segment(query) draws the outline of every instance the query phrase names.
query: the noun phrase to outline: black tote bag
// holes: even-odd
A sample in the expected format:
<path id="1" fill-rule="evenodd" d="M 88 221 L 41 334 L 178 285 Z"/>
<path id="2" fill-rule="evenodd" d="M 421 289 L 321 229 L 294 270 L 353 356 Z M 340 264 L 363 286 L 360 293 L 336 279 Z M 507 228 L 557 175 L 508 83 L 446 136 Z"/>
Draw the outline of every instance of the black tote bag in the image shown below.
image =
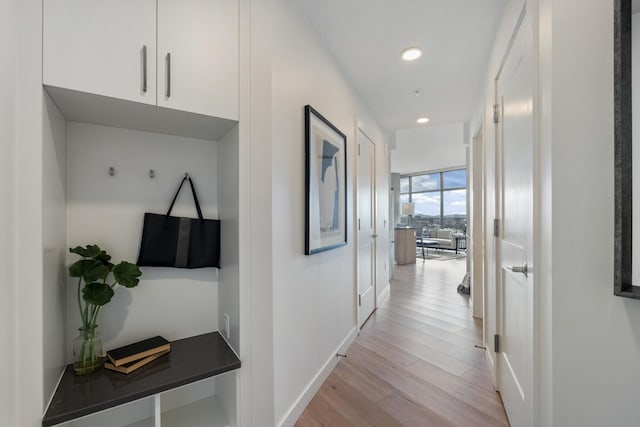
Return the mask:
<path id="1" fill-rule="evenodd" d="M 220 220 L 204 219 L 192 179 L 186 174 L 176 193 L 166 214 L 145 213 L 142 237 L 137 265 L 142 266 L 188 268 L 219 267 L 220 237 Z M 198 215 L 198 219 L 170 216 L 179 193 L 188 179 Z"/>

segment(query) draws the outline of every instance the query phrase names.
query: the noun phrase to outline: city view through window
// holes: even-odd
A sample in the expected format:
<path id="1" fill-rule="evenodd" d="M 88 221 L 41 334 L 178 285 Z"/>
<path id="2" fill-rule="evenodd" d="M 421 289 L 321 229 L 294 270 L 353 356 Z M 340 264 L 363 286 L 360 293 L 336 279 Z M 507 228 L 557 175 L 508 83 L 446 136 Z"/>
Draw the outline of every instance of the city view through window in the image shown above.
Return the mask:
<path id="1" fill-rule="evenodd" d="M 448 228 L 466 232 L 466 225 L 467 221 L 466 214 L 466 168 L 447 171 L 404 176 L 400 178 L 400 204 L 410 202 L 414 203 L 414 214 L 411 221 L 413 226 L 432 227 L 436 225 L 442 228 Z M 408 224 L 408 216 L 404 216 L 400 218 L 402 224 Z"/>

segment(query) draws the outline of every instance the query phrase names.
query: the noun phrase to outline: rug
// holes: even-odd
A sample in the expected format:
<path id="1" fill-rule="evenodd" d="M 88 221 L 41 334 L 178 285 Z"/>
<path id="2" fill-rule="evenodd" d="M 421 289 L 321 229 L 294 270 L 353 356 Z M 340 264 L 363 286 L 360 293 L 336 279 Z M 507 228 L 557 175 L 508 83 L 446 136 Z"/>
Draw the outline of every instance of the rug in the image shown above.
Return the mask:
<path id="1" fill-rule="evenodd" d="M 429 249 L 428 255 L 425 250 L 425 260 L 435 260 L 444 261 L 458 259 L 462 259 L 466 258 L 466 253 L 462 252 L 456 254 L 455 251 Z M 417 260 L 422 259 L 422 254 L 420 251 L 416 256 Z"/>

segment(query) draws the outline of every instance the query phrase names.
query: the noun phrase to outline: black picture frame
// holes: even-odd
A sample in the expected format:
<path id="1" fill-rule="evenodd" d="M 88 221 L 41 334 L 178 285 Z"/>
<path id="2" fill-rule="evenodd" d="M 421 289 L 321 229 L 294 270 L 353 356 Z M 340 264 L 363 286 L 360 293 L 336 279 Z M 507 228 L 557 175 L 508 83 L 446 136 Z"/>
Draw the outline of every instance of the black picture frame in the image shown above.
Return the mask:
<path id="1" fill-rule="evenodd" d="M 614 295 L 636 299 L 640 299 L 640 286 L 632 285 L 632 249 L 633 245 L 632 230 L 633 221 L 632 170 L 632 41 L 632 0 L 614 0 L 614 102 L 615 184 L 615 223 L 614 246 Z"/>
<path id="2" fill-rule="evenodd" d="M 305 254 L 310 255 L 347 245 L 347 136 L 310 105 L 304 106 L 305 124 Z"/>

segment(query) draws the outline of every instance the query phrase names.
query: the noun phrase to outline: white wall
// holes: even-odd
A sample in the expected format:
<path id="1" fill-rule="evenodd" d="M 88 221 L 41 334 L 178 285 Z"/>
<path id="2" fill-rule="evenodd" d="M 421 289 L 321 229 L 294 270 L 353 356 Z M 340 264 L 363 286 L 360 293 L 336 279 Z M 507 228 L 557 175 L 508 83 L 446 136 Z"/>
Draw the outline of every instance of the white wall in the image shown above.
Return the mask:
<path id="1" fill-rule="evenodd" d="M 355 261 L 354 194 L 356 158 L 356 127 L 358 122 L 376 144 L 376 154 L 381 163 L 385 156 L 377 151 L 383 148 L 385 140 L 381 131 L 363 107 L 303 17 L 286 1 L 276 1 L 274 6 L 272 74 L 273 118 L 272 141 L 273 261 L 274 373 L 275 424 L 292 424 L 305 404 L 307 387 L 313 387 L 314 378 L 322 373 L 322 368 L 334 362 L 336 350 L 353 332 L 356 325 L 355 308 Z M 305 168 L 304 163 L 304 106 L 309 103 L 347 136 L 348 246 L 308 256 L 304 255 Z M 388 217 L 388 205 L 384 204 L 385 214 L 380 218 Z"/>
<path id="2" fill-rule="evenodd" d="M 16 297 L 17 275 L 14 252 L 17 234 L 16 227 L 17 200 L 16 187 L 16 131 L 17 117 L 16 104 L 17 64 L 19 48 L 15 40 L 20 37 L 18 28 L 17 9 L 18 0 L 0 3 L 0 49 L 4 54 L 0 59 L 0 145 L 2 152 L 0 159 L 0 197 L 4 202 L 0 214 L 0 223 L 4 224 L 0 233 L 0 287 L 4 295 L 0 300 L 0 341 L 4 344 L 0 355 L 0 425 L 16 425 L 16 396 L 14 392 L 16 388 L 17 374 L 15 369 L 17 352 Z"/>
<path id="3" fill-rule="evenodd" d="M 42 282 L 43 304 L 43 341 L 47 356 L 43 358 L 44 368 L 44 385 L 43 396 L 44 404 L 47 405 L 67 361 L 65 344 L 67 340 L 65 334 L 67 277 L 66 258 L 66 123 L 54 103 L 43 90 L 44 101 L 43 108 L 43 222 L 43 273 Z"/>
<path id="4" fill-rule="evenodd" d="M 218 316 L 218 324 L 221 332 L 225 326 L 224 321 L 224 314 L 228 314 L 230 319 L 230 336 L 228 340 L 232 347 L 239 353 L 239 312 L 240 308 L 239 295 L 239 276 L 240 260 L 239 237 L 239 159 L 238 126 L 236 126 L 220 139 L 218 147 L 218 201 L 219 217 L 221 221 L 221 240 L 223 247 L 220 258 L 218 301 L 219 305 Z"/>
<path id="5" fill-rule="evenodd" d="M 530 0 L 525 2 L 534 27 L 534 45 L 538 54 L 538 88 L 534 101 L 537 105 L 537 210 L 539 225 L 536 235 L 538 250 L 536 269 L 537 281 L 539 344 L 537 381 L 539 408 L 535 425 L 554 426 L 624 426 L 637 425 L 640 414 L 636 399 L 640 390 L 640 302 L 613 296 L 614 173 L 613 114 L 613 2 L 596 0 Z M 497 69 L 496 55 L 505 50 L 514 21 L 512 12 L 520 8 L 521 1 L 510 1 L 494 49 L 494 57 L 489 68 L 483 110 L 488 114 L 492 100 L 492 80 Z M 485 158 L 490 185 L 493 169 L 491 158 Z M 492 127 L 485 120 L 489 145 L 494 138 Z"/>
<path id="6" fill-rule="evenodd" d="M 184 174 L 188 172 L 194 180 L 203 213 L 206 218 L 218 218 L 217 191 L 217 142 L 88 124 L 69 122 L 67 126 L 67 248 L 95 243 L 112 255 L 114 263 L 124 260 L 136 263 L 145 212 L 165 213 Z M 155 267 L 142 267 L 142 279 L 136 288 L 117 287 L 113 300 L 101 309 L 98 322 L 104 345 L 107 349 L 157 335 L 173 340 L 216 330 L 218 325 L 218 292 L 217 269 L 179 269 Z M 81 325 L 76 299 L 77 281 L 69 279 L 67 291 L 67 349 L 70 358 L 71 343 Z M 190 189 L 186 183 L 171 214 L 177 216 L 197 217 Z M 73 254 L 67 254 L 69 264 L 80 258 Z M 112 165 L 115 169 L 115 175 L 110 177 L 108 171 Z M 149 169 L 155 170 L 155 178 L 149 178 Z"/>
<path id="7" fill-rule="evenodd" d="M 457 167 L 465 165 L 465 139 L 464 124 L 459 123 L 445 125 L 429 126 L 397 130 L 395 135 L 396 141 L 396 148 L 391 151 L 391 172 L 403 174 Z"/>
<path id="8" fill-rule="evenodd" d="M 17 404 L 15 425 L 28 427 L 40 425 L 44 407 L 43 402 L 43 359 L 50 349 L 44 347 L 43 335 L 43 259 L 40 250 L 43 246 L 43 149 L 42 145 L 43 129 L 43 94 L 41 85 L 42 53 L 41 49 L 42 33 L 41 25 L 42 3 L 35 1 L 13 2 L 16 12 L 8 18 L 16 21 L 20 31 L 8 41 L 17 44 L 17 57 L 9 58 L 8 64 L 15 64 L 17 68 L 16 95 L 14 99 L 16 111 L 15 155 L 14 160 L 16 178 L 15 209 L 15 240 L 12 250 L 15 262 L 16 281 L 15 286 L 16 297 L 15 306 L 17 317 L 13 325 L 16 332 L 16 341 L 12 347 L 16 352 L 16 362 L 8 367 L 16 372 L 17 380 L 11 395 L 15 396 Z"/>
<path id="9" fill-rule="evenodd" d="M 552 3 L 551 102 L 551 120 L 544 125 L 550 126 L 552 155 L 553 275 L 553 369 L 554 425 L 636 425 L 640 416 L 640 408 L 636 399 L 640 390 L 640 302 L 613 296 L 614 173 L 613 114 L 613 2 L 566 0 Z M 573 246 L 579 250 L 567 252 L 565 244 L 568 238 L 574 238 Z M 574 19 L 577 8 L 581 11 L 579 20 Z M 595 238 L 600 244 L 590 245 Z M 566 166 L 572 164 L 570 174 Z M 577 154 L 581 162 L 575 162 Z"/>
<path id="10" fill-rule="evenodd" d="M 239 37 L 240 53 L 239 117 L 239 160 L 240 164 L 239 187 L 239 239 L 242 264 L 239 273 L 240 295 L 240 353 L 243 368 L 239 371 L 240 392 L 239 426 L 269 426 L 274 424 L 273 369 L 273 286 L 272 262 L 271 135 L 271 35 L 273 31 L 271 0 L 239 0 L 240 24 L 240 33 Z"/>
<path id="11" fill-rule="evenodd" d="M 61 342 L 56 339 L 64 336 L 64 325 L 61 321 L 60 256 L 52 251 L 40 252 L 44 242 L 54 244 L 60 240 L 64 230 L 59 201 L 64 197 L 61 184 L 59 151 L 62 129 L 54 108 L 46 103 L 41 84 L 41 2 L 6 1 L 0 5 L 0 45 L 4 53 L 0 66 L 0 139 L 2 146 L 0 161 L 0 196 L 6 202 L 0 214 L 4 228 L 0 244 L 0 280 L 2 284 L 3 296 L 0 306 L 0 336 L 4 349 L 0 354 L 0 425 L 41 426 L 41 417 L 64 360 Z M 56 233 L 43 236 L 43 223 L 62 225 Z M 44 200 L 43 189 L 46 184 L 47 192 Z"/>

